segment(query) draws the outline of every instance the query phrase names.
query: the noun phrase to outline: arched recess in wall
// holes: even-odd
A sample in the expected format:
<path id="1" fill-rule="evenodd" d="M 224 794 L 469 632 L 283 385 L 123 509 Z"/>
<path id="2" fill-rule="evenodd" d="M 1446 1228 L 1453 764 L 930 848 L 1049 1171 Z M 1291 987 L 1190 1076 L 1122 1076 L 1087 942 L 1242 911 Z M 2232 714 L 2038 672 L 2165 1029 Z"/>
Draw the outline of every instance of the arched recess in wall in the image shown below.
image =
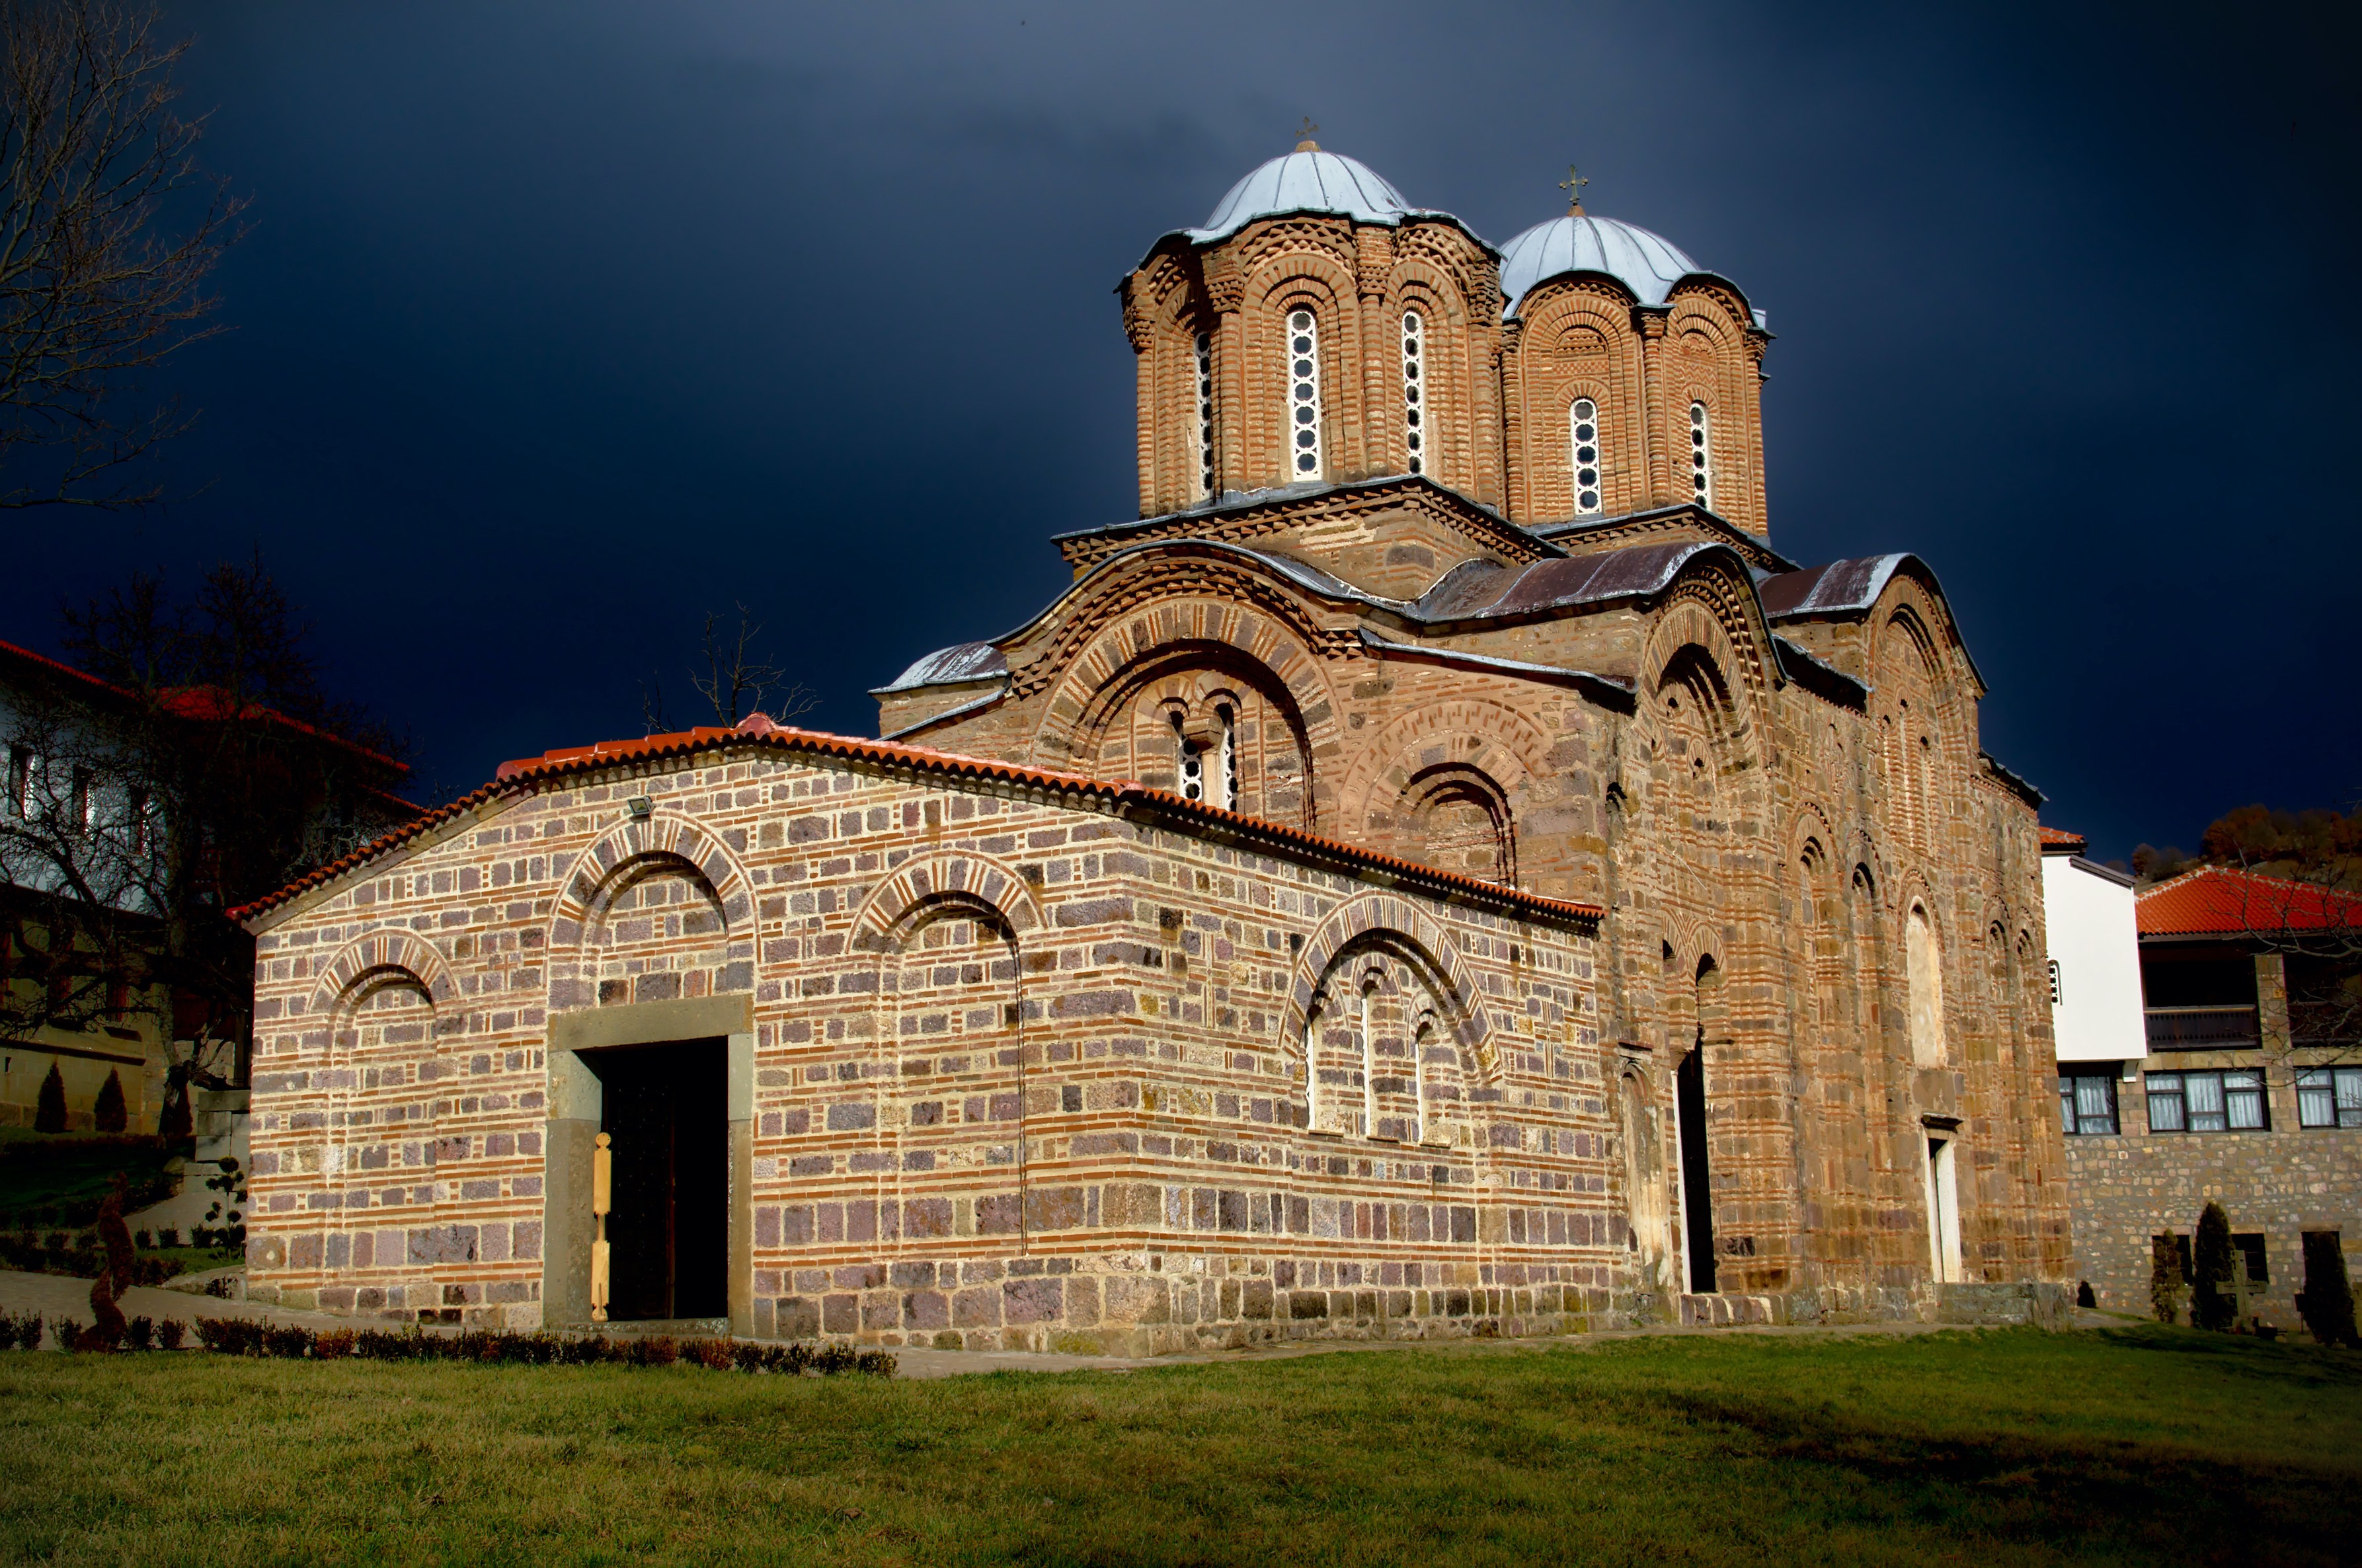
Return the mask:
<path id="1" fill-rule="evenodd" d="M 323 1185 L 345 1194 L 330 1219 L 332 1231 L 343 1231 L 367 1200 L 350 1190 L 370 1187 L 370 1171 L 395 1169 L 401 1163 L 392 1143 L 371 1141 L 396 1132 L 408 1140 L 426 1139 L 425 1156 L 433 1164 L 434 1098 L 439 1090 L 439 1040 L 465 1029 L 455 984 L 442 955 L 431 944 L 406 932 L 372 933 L 346 945 L 321 971 L 306 1011 L 325 1022 L 326 1038 L 319 1082 L 326 1088 L 326 1114 L 320 1164 Z M 372 1099 L 402 1105 L 399 1119 L 371 1118 L 377 1135 L 357 1127 L 353 1101 L 366 1086 Z M 332 1238 L 333 1267 L 352 1263 L 347 1240 Z"/>
<path id="2" fill-rule="evenodd" d="M 1420 1141 L 1429 1143 L 1427 1121 L 1440 1129 L 1466 1123 L 1465 1095 L 1498 1075 L 1489 1021 L 1478 989 L 1440 928 L 1414 904 L 1388 893 L 1358 894 L 1332 911 L 1310 936 L 1297 960 L 1283 1035 L 1292 1050 L 1288 1069 L 1296 1124 L 1324 1131 L 1356 1132 L 1389 1121 L 1419 1121 Z M 1365 1027 L 1362 1006 L 1375 987 L 1375 1021 Z M 1380 1079 L 1404 1079 L 1399 1088 L 1381 1090 Z M 1432 1090 L 1420 1098 L 1422 1081 Z"/>
<path id="3" fill-rule="evenodd" d="M 1531 807 L 1539 778 L 1547 777 L 1548 737 L 1527 717 L 1489 702 L 1456 700 L 1429 704 L 1398 716 L 1360 748 L 1339 790 L 1340 821 L 1363 843 L 1385 853 L 1507 886 L 1520 885 L 1518 815 Z"/>
<path id="4" fill-rule="evenodd" d="M 1025 940 L 1046 923 L 1038 895 L 1010 867 L 985 856 L 956 853 L 916 856 L 872 891 L 854 918 L 854 947 L 876 959 L 876 1071 L 871 1077 L 874 1141 L 894 1156 L 878 1170 L 880 1241 L 922 1241 L 952 1234 L 955 1196 L 975 1193 L 979 1178 L 1006 1180 L 1007 1191 L 979 1198 L 974 1208 L 977 1233 L 1025 1239 L 1027 1037 L 1043 1003 L 1028 997 Z"/>
<path id="5" fill-rule="evenodd" d="M 753 989 L 752 902 L 745 873 L 726 846 L 686 817 L 662 813 L 620 824 L 585 849 L 566 875 L 549 928 L 550 998 L 553 1010 L 723 994 Z"/>
<path id="6" fill-rule="evenodd" d="M 1180 790 L 1186 757 L 1194 751 L 1208 801 L 1250 814 L 1309 828 L 1318 825 L 1323 781 L 1313 774 L 1311 759 L 1338 740 L 1334 703 L 1308 641 L 1310 634 L 1253 606 L 1253 599 L 1271 597 L 1269 584 L 1227 568 L 1217 574 L 1236 582 L 1245 602 L 1196 597 L 1153 600 L 1154 590 L 1164 581 L 1109 585 L 1111 602 L 1097 613 L 1110 624 L 1070 657 L 1043 709 L 1045 716 L 1032 747 L 1034 761 Z"/>
<path id="7" fill-rule="evenodd" d="M 1904 912 L 1904 931 L 1907 1023 L 1914 1064 L 1922 1068 L 1946 1066 L 1949 1055 L 1947 1040 L 1941 936 L 1925 895 L 1913 895 Z"/>
<path id="8" fill-rule="evenodd" d="M 1677 1289 L 1678 1276 L 1672 1266 L 1672 1235 L 1665 1135 L 1661 1131 L 1658 1098 L 1639 1064 L 1627 1062 L 1617 1074 L 1617 1114 L 1623 1150 L 1627 1200 L 1627 1245 L 1633 1256 L 1636 1276 L 1644 1291 L 1660 1292 Z"/>

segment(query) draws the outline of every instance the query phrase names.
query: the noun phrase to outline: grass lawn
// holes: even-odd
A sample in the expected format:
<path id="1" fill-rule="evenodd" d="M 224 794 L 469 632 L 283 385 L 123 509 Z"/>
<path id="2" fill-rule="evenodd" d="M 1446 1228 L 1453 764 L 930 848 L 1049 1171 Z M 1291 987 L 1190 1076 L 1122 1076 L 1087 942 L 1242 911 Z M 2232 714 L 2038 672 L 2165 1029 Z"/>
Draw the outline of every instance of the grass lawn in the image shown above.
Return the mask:
<path id="1" fill-rule="evenodd" d="M 0 1228 L 40 1230 L 86 1228 L 119 1173 L 132 1189 L 134 1208 L 154 1200 L 171 1191 L 166 1170 L 175 1154 L 187 1154 L 185 1143 L 172 1149 L 149 1146 L 126 1146 L 101 1137 L 39 1134 L 21 1128 L 0 1128 Z"/>
<path id="2" fill-rule="evenodd" d="M 929 1382 L 763 1377 L 687 1369 L 469 1367 L 234 1361 L 201 1354 L 93 1357 L 0 1353 L 0 1558 L 80 1562 L 1110 1562 L 1502 1563 L 1649 1562 L 2354 1562 L 2362 1478 L 2362 1356 L 2148 1327 L 2103 1332 L 1865 1337 L 1665 1336 L 1578 1347 L 1376 1351 L 1121 1373 L 1005 1374 Z"/>

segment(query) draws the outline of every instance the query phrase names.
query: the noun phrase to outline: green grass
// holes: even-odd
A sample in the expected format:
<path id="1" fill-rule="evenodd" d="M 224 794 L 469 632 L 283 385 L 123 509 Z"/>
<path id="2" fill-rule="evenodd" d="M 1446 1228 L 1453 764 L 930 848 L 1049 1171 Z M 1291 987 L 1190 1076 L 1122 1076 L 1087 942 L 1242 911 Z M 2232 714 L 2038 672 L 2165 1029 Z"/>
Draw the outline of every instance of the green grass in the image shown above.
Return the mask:
<path id="1" fill-rule="evenodd" d="M 557 1369 L 226 1361 L 202 1354 L 71 1358 L 52 1353 L 0 1354 L 0 1558 L 80 1562 L 666 1562 L 1480 1563 L 2225 1562 L 2252 1563 L 2352 1562 L 2362 1476 L 2362 1355 L 2149 1328 L 2056 1335 L 2022 1331 L 1915 1337 L 1660 1337 L 1583 1348 L 1391 1350 L 1120 1373 L 1008 1374 L 932 1382 L 754 1377 L 690 1369 Z"/>
<path id="2" fill-rule="evenodd" d="M 176 1154 L 186 1154 L 188 1146 L 125 1146 L 106 1135 L 39 1134 L 17 1127 L 0 1131 L 0 1229 L 69 1230 L 89 1226 L 118 1174 L 127 1180 L 135 1208 L 170 1194 L 167 1167 Z"/>

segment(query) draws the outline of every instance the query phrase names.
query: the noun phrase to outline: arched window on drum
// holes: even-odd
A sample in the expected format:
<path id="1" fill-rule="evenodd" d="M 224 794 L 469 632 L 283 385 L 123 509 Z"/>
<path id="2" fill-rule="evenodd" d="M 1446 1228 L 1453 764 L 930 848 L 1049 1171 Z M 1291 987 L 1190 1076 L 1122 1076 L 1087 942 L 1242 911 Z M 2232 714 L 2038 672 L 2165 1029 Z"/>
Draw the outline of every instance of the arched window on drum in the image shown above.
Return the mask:
<path id="1" fill-rule="evenodd" d="M 1288 317 L 1288 398 L 1292 480 L 1317 480 L 1322 473 L 1320 364 L 1317 319 L 1309 309 L 1292 310 Z"/>
<path id="2" fill-rule="evenodd" d="M 1210 500 L 1214 497 L 1215 473 L 1213 412 L 1212 348 L 1210 333 L 1199 330 L 1194 337 L 1194 363 L 1197 397 L 1196 449 L 1198 465 L 1198 494 L 1200 500 Z"/>
<path id="3" fill-rule="evenodd" d="M 1694 401 L 1690 406 L 1691 475 L 1694 500 L 1697 505 L 1711 510 L 1714 499 L 1708 410 L 1704 403 Z"/>
<path id="4" fill-rule="evenodd" d="M 1601 512 L 1604 495 L 1601 434 L 1595 401 L 1586 397 L 1574 400 L 1570 413 L 1572 469 L 1573 478 L 1574 511 L 1577 515 Z"/>
<path id="5" fill-rule="evenodd" d="M 1424 323 L 1419 312 L 1406 312 L 1402 319 L 1401 357 L 1407 472 L 1418 475 L 1427 471 L 1426 434 L 1423 363 L 1424 358 Z"/>

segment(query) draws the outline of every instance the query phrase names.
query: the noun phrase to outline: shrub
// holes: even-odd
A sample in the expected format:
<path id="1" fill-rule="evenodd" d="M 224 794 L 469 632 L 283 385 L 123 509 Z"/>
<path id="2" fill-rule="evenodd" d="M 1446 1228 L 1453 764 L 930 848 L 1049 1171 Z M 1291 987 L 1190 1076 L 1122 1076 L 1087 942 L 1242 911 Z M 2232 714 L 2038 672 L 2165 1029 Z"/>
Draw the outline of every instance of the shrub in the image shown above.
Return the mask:
<path id="1" fill-rule="evenodd" d="M 263 1353 L 270 1356 L 293 1359 L 304 1358 L 313 1353 L 316 1337 L 313 1331 L 300 1326 L 266 1326 L 262 1331 Z"/>
<path id="2" fill-rule="evenodd" d="M 67 1112 L 63 1082 L 55 1060 L 39 1088 L 34 1125 L 36 1131 L 44 1133 L 61 1133 L 67 1130 Z"/>
<path id="3" fill-rule="evenodd" d="M 160 1349 L 167 1351 L 177 1351 L 182 1348 L 185 1331 L 185 1325 L 176 1319 L 166 1319 L 157 1325 L 157 1332 Z"/>
<path id="4" fill-rule="evenodd" d="M 156 1244 L 160 1250 L 170 1250 L 178 1249 L 182 1243 L 178 1228 L 165 1228 L 158 1231 Z"/>
<path id="5" fill-rule="evenodd" d="M 149 1231 L 143 1229 L 133 1232 L 133 1242 L 136 1248 L 141 1251 L 153 1250 L 153 1236 Z"/>
<path id="6" fill-rule="evenodd" d="M 353 1330 L 333 1330 L 319 1331 L 313 1342 L 313 1354 L 320 1359 L 348 1359 L 354 1355 L 358 1334 Z"/>
<path id="7" fill-rule="evenodd" d="M 61 1317 L 52 1323 L 51 1328 L 61 1350 L 72 1351 L 79 1348 L 85 1331 L 83 1325 L 76 1320 Z"/>
<path id="8" fill-rule="evenodd" d="M 120 1133 L 126 1131 L 127 1123 L 127 1110 L 118 1071 L 110 1067 L 109 1076 L 99 1090 L 94 1108 L 94 1123 L 95 1130 L 103 1133 Z"/>
<path id="9" fill-rule="evenodd" d="M 670 1335 L 658 1335 L 632 1342 L 631 1364 L 647 1366 L 667 1366 L 675 1364 L 679 1358 L 679 1344 Z"/>
<path id="10" fill-rule="evenodd" d="M 38 1314 L 9 1315 L 0 1313 L 0 1349 L 19 1348 L 29 1351 L 39 1349 L 43 1331 L 43 1319 Z"/>
<path id="11" fill-rule="evenodd" d="M 2303 1232 L 2301 1240 L 2304 1270 L 2303 1288 L 2297 1297 L 2298 1308 L 2309 1332 L 2321 1345 L 2362 1345 L 2357 1334 L 2352 1289 L 2338 1231 Z"/>
<path id="12" fill-rule="evenodd" d="M 2096 1309 L 2096 1297 L 2092 1287 L 2087 1279 L 2079 1283 L 2075 1304 L 2081 1309 Z"/>
<path id="13" fill-rule="evenodd" d="M 2153 1312 L 2158 1322 L 2171 1324 L 2178 1321 L 2181 1291 L 2186 1279 L 2180 1237 L 2167 1231 L 2152 1236 L 2152 1267 L 2150 1292 Z"/>
<path id="14" fill-rule="evenodd" d="M 152 1319 L 143 1315 L 131 1318 L 126 1325 L 123 1342 L 127 1348 L 137 1351 L 146 1351 L 153 1348 L 156 1326 Z"/>
<path id="15" fill-rule="evenodd" d="M 265 1339 L 262 1325 L 244 1320 L 199 1318 L 195 1323 L 195 1331 L 200 1342 L 206 1349 L 221 1353 L 236 1355 L 259 1355 L 264 1353 Z"/>
<path id="16" fill-rule="evenodd" d="M 2237 1316 L 2236 1284 L 2233 1277 L 2234 1253 L 2226 1213 L 2218 1202 L 2209 1200 L 2197 1225 L 2194 1251 L 2194 1280 L 2191 1310 L 2192 1326 L 2217 1331 L 2229 1330 Z"/>

